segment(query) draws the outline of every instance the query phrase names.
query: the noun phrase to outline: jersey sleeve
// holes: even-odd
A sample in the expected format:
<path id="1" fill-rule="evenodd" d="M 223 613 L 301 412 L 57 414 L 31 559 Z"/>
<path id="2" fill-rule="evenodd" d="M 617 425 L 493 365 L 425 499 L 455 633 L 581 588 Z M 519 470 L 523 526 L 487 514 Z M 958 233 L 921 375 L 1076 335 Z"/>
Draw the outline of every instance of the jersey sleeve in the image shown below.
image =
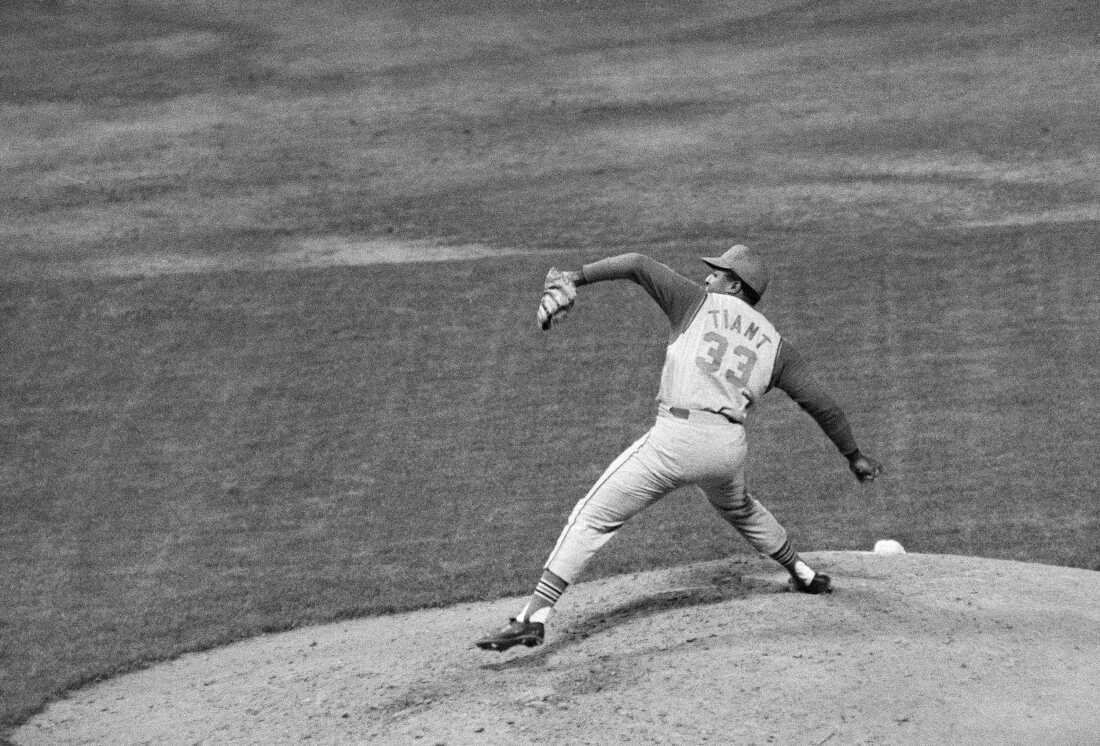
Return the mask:
<path id="1" fill-rule="evenodd" d="M 581 271 L 582 279 L 577 284 L 588 284 L 602 281 L 623 279 L 632 281 L 641 286 L 652 297 L 669 319 L 673 329 L 679 329 L 693 316 L 705 298 L 706 291 L 702 286 L 678 273 L 666 265 L 640 253 L 626 253 L 584 265 Z"/>
<path id="2" fill-rule="evenodd" d="M 807 360 L 784 339 L 780 346 L 773 372 L 771 386 L 782 390 L 813 418 L 841 453 L 846 457 L 851 457 L 858 449 L 849 423 L 845 414 L 815 377 Z"/>

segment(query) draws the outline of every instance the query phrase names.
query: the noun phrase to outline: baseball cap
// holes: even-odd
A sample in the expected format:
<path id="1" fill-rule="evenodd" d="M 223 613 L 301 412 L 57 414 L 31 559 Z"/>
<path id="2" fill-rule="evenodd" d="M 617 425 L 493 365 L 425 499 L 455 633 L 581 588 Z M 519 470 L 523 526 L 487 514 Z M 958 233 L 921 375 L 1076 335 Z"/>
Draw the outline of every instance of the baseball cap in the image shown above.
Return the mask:
<path id="1" fill-rule="evenodd" d="M 727 271 L 733 272 L 760 297 L 764 292 L 769 282 L 769 273 L 762 257 L 745 245 L 737 244 L 730 248 L 718 257 L 701 257 L 702 261 L 712 268 Z"/>

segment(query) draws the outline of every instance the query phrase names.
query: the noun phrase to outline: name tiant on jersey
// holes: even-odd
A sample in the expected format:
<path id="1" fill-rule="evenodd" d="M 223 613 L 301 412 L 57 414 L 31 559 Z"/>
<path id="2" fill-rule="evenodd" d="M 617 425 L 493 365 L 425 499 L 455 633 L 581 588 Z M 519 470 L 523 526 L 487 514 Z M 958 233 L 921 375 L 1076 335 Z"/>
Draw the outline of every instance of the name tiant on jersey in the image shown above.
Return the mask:
<path id="1" fill-rule="evenodd" d="M 760 333 L 760 329 L 754 322 L 750 322 L 743 329 L 742 318 L 740 314 L 731 315 L 729 309 L 714 309 L 706 312 L 710 317 L 710 324 L 712 328 L 728 331 L 735 331 L 750 342 L 759 334 L 760 340 L 755 344 L 756 349 L 774 341 L 766 334 Z"/>

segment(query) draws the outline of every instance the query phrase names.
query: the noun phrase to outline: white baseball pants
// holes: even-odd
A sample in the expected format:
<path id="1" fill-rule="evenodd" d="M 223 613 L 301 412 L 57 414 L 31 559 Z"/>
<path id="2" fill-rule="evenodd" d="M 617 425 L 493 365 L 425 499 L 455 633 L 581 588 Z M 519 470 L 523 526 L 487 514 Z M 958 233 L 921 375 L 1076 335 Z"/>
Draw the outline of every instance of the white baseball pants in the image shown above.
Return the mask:
<path id="1" fill-rule="evenodd" d="M 677 488 L 693 484 L 698 486 L 721 515 L 761 554 L 771 555 L 783 546 L 787 538 L 786 531 L 770 512 L 746 492 L 744 468 L 747 446 L 744 427 L 712 413 L 691 411 L 689 419 L 677 418 L 662 406 L 653 427 L 615 459 L 587 493 L 575 506 L 544 568 L 570 583 L 576 582 L 590 559 L 626 521 Z"/>

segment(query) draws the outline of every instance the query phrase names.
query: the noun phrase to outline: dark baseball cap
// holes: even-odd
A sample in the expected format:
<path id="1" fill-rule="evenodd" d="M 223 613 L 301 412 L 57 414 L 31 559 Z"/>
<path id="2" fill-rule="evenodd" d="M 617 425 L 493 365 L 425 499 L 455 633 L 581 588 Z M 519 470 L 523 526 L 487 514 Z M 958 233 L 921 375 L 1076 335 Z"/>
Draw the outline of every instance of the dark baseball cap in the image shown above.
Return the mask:
<path id="1" fill-rule="evenodd" d="M 758 297 L 762 296 L 769 282 L 769 272 L 761 256 L 747 246 L 737 243 L 718 257 L 701 257 L 702 261 L 713 269 L 728 271 L 735 273 Z"/>

